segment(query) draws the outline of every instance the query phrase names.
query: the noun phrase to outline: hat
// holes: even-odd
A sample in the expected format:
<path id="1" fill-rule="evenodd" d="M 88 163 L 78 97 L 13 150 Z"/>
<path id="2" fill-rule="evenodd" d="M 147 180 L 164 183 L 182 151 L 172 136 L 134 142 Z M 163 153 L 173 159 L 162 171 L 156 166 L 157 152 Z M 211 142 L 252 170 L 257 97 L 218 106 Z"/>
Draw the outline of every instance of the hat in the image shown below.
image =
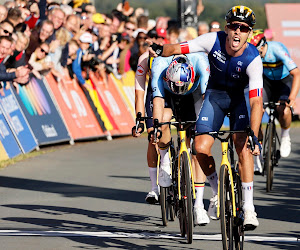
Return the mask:
<path id="1" fill-rule="evenodd" d="M 167 33 L 165 29 L 161 28 L 157 29 L 156 30 L 158 38 L 159 37 L 166 38 Z"/>
<path id="2" fill-rule="evenodd" d="M 132 37 L 135 38 L 137 37 L 138 33 L 142 33 L 141 32 L 145 34 L 147 34 L 147 31 L 145 29 L 139 28 L 137 29 L 133 32 Z"/>
<path id="3" fill-rule="evenodd" d="M 92 35 L 90 33 L 86 32 L 82 34 L 79 39 L 82 43 L 90 43 L 94 42 L 92 40 Z"/>
<path id="4" fill-rule="evenodd" d="M 97 24 L 101 24 L 105 23 L 105 20 L 103 16 L 99 13 L 96 13 L 92 15 L 92 21 Z"/>
<path id="5" fill-rule="evenodd" d="M 126 40 L 126 41 L 130 42 L 130 36 L 125 32 L 124 31 L 121 35 L 122 40 Z"/>

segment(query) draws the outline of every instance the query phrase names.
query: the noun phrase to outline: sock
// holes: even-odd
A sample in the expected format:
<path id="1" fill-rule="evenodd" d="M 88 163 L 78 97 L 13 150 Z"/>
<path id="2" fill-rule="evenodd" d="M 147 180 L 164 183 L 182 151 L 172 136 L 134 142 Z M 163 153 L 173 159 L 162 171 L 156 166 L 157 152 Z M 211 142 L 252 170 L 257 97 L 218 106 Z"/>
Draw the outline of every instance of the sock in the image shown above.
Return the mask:
<path id="1" fill-rule="evenodd" d="M 200 207 L 204 208 L 203 198 L 204 192 L 205 182 L 199 183 L 195 182 L 194 185 L 195 185 L 196 197 L 194 204 L 194 207 Z"/>
<path id="2" fill-rule="evenodd" d="M 161 165 L 167 166 L 165 165 L 170 165 L 169 152 L 168 154 L 169 144 L 167 147 L 163 148 L 159 148 L 160 158 Z"/>
<path id="3" fill-rule="evenodd" d="M 149 174 L 151 182 L 152 190 L 153 191 L 154 191 L 158 193 L 157 178 L 157 168 L 153 168 L 149 167 Z"/>
<path id="4" fill-rule="evenodd" d="M 254 211 L 253 196 L 253 181 L 248 183 L 242 182 L 243 200 L 244 198 L 243 204 L 244 202 L 243 207 L 244 211 L 247 210 L 249 210 Z"/>
<path id="5" fill-rule="evenodd" d="M 281 137 L 285 137 L 290 135 L 289 134 L 290 128 L 286 129 L 281 128 Z"/>
<path id="6" fill-rule="evenodd" d="M 216 171 L 214 173 L 207 177 L 208 180 L 213 192 L 213 196 L 217 195 L 218 191 L 218 177 Z"/>

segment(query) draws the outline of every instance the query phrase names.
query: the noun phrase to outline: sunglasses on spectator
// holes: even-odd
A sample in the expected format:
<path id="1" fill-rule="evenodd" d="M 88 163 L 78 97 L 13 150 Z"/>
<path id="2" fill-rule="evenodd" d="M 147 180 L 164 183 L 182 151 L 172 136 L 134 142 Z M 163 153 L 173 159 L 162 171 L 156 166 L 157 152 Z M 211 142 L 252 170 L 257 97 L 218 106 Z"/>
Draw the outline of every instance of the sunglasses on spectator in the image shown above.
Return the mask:
<path id="1" fill-rule="evenodd" d="M 141 39 L 146 40 L 147 38 L 147 36 L 138 36 L 137 39 Z"/>
<path id="2" fill-rule="evenodd" d="M 133 31 L 136 29 L 133 28 L 125 27 L 125 29 Z"/>
<path id="3" fill-rule="evenodd" d="M 45 55 L 46 55 L 50 54 L 43 49 L 44 48 L 40 48 L 41 52 L 45 53 Z"/>
<path id="4" fill-rule="evenodd" d="M 11 35 L 12 33 L 5 29 L 4 30 L 1 26 L 1 28 L 5 34 Z"/>
<path id="5" fill-rule="evenodd" d="M 230 29 L 236 31 L 238 29 L 240 29 L 241 32 L 246 33 L 247 33 L 252 30 L 252 28 L 248 26 L 242 24 L 236 23 L 228 23 L 227 26 Z"/>

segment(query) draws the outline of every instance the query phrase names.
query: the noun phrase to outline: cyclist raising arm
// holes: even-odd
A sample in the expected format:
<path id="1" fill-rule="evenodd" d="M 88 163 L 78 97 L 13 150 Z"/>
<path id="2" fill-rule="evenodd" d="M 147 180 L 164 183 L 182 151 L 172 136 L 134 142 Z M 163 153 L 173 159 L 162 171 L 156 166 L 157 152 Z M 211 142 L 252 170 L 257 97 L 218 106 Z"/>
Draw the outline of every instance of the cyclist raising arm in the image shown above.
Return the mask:
<path id="1" fill-rule="evenodd" d="M 150 52 L 155 53 L 155 51 L 164 56 L 169 56 L 173 54 L 190 53 L 200 51 L 208 52 L 211 73 L 208 84 L 203 105 L 200 112 L 196 126 L 196 132 L 200 132 L 218 131 L 221 127 L 225 116 L 229 111 L 231 114 L 231 128 L 234 130 L 243 130 L 248 126 L 249 120 L 246 103 L 244 95 L 244 90 L 249 84 L 249 93 L 251 113 L 250 124 L 255 135 L 257 137 L 262 116 L 262 93 L 263 83 L 262 76 L 263 68 L 261 59 L 258 52 L 254 46 L 247 43 L 247 39 L 251 37 L 252 33 L 252 28 L 255 24 L 255 16 L 253 11 L 247 7 L 243 6 L 235 6 L 230 9 L 225 18 L 227 22 L 224 33 L 223 31 L 208 33 L 188 42 L 172 45 L 165 45 L 161 48 L 154 44 Z M 258 145 L 255 146 L 255 150 L 251 153 L 247 146 L 247 134 L 235 134 L 233 139 L 239 159 L 240 171 L 242 180 L 245 217 L 244 222 L 245 230 L 252 230 L 259 225 L 256 215 L 253 203 L 253 170 L 254 166 L 252 154 L 259 155 L 260 151 Z M 215 163 L 211 153 L 211 149 L 214 142 L 214 138 L 208 135 L 200 135 L 195 138 L 195 145 L 197 152 L 197 157 L 204 172 L 208 177 L 215 172 Z"/>
<path id="2" fill-rule="evenodd" d="M 300 88 L 300 70 L 291 58 L 287 49 L 282 43 L 274 41 L 267 42 L 263 32 L 259 30 L 253 33 L 253 35 L 250 41 L 258 50 L 263 62 L 263 70 L 264 92 L 263 98 L 265 102 L 272 101 L 277 102 L 277 101 L 286 103 L 286 106 L 279 106 L 277 109 L 279 116 L 279 122 L 281 126 L 281 143 L 280 152 L 282 157 L 288 157 L 291 151 L 291 145 L 289 131 L 292 120 L 291 110 L 288 106 L 295 108 L 295 100 Z M 261 167 L 260 162 L 256 161 L 259 169 L 256 170 L 261 172 Z"/>

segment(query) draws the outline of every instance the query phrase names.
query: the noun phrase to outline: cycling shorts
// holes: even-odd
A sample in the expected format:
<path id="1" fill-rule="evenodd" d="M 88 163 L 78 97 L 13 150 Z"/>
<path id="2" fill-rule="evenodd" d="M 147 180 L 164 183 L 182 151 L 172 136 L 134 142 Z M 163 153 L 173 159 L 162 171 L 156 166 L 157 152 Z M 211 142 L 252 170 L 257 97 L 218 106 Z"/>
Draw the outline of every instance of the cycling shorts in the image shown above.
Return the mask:
<path id="1" fill-rule="evenodd" d="M 277 102 L 280 100 L 284 100 L 283 101 L 287 100 L 290 94 L 291 89 L 293 80 L 293 76 L 289 75 L 288 76 L 280 80 L 271 80 L 268 78 L 264 76 L 263 78 L 264 84 L 263 97 L 263 101 L 266 102 L 272 101 Z"/>
<path id="2" fill-rule="evenodd" d="M 226 91 L 210 89 L 207 89 L 200 113 L 196 123 L 196 132 L 200 133 L 216 131 L 219 131 L 222 126 L 225 117 L 230 111 L 230 130 L 244 130 L 249 124 L 249 120 L 248 111 L 244 94 L 241 90 L 239 95 L 237 92 L 230 94 Z"/>

